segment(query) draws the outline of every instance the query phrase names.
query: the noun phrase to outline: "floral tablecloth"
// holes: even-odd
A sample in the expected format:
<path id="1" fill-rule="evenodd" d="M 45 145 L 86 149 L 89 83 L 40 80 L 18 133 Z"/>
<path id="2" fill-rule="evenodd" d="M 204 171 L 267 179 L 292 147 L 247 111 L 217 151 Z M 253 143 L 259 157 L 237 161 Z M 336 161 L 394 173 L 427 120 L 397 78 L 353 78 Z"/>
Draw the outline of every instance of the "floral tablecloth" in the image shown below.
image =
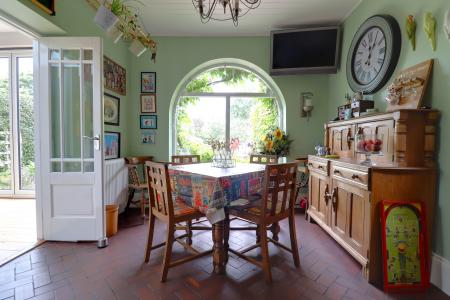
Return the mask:
<path id="1" fill-rule="evenodd" d="M 246 198 L 250 195 L 260 193 L 265 169 L 265 165 L 249 164 L 238 164 L 233 168 L 222 169 L 213 167 L 209 164 L 193 164 L 189 165 L 172 166 L 169 171 L 171 180 L 171 186 L 173 194 L 173 199 L 177 202 L 183 202 L 190 206 L 195 207 L 204 213 L 211 223 L 215 223 L 224 219 L 224 207 L 228 205 L 232 201 L 242 198 Z"/>

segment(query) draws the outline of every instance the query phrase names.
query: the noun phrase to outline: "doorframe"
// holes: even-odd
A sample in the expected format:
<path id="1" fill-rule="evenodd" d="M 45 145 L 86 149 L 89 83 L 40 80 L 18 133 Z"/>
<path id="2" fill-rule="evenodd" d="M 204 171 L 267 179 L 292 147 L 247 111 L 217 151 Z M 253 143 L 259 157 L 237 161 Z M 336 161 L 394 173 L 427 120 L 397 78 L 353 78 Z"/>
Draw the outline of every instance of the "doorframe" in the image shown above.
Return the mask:
<path id="1" fill-rule="evenodd" d="M 12 20 L 12 17 L 4 13 L 0 12 L 0 20 L 16 28 L 33 40 L 32 48 L 33 64 L 33 81 L 34 119 L 35 123 L 34 126 L 35 140 L 34 138 L 35 146 L 35 165 L 36 169 L 35 178 L 35 195 L 36 217 L 36 236 L 38 240 L 42 240 L 44 238 L 43 233 L 43 215 L 42 198 L 41 175 L 41 143 L 39 138 L 40 128 L 40 99 L 39 95 L 40 91 L 39 86 L 39 77 L 38 73 L 39 61 L 38 40 L 43 37 L 35 30 L 22 23 L 16 19 Z"/>

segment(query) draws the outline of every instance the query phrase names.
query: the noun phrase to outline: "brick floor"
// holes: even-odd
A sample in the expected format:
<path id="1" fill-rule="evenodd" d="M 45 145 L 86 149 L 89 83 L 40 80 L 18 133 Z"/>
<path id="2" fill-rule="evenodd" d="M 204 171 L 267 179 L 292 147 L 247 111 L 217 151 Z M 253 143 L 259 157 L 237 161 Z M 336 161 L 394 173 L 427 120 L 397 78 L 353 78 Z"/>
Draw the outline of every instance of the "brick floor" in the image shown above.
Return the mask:
<path id="1" fill-rule="evenodd" d="M 110 246 L 104 249 L 97 249 L 95 243 L 76 243 L 48 242 L 0 268 L 0 299 L 278 299 L 450 299 L 433 285 L 426 294 L 386 295 L 378 288 L 369 284 L 361 277 L 360 266 L 338 245 L 316 225 L 307 223 L 301 213 L 297 218 L 297 232 L 300 246 L 301 268 L 295 269 L 291 255 L 270 244 L 271 263 L 274 281 L 272 285 L 265 284 L 263 275 L 260 269 L 232 255 L 227 266 L 227 275 L 213 275 L 212 257 L 207 257 L 170 269 L 167 283 L 159 283 L 163 249 L 153 251 L 149 265 L 143 263 L 146 227 L 135 212 L 131 211 L 128 215 L 121 217 L 121 229 L 118 234 L 110 239 Z M 230 240 L 233 247 L 244 247 L 254 242 L 254 232 L 232 232 Z M 194 245 L 211 245 L 211 232 L 197 232 L 194 236 Z M 281 223 L 280 241 L 287 243 L 289 239 L 287 223 Z M 156 241 L 163 241 L 165 229 L 158 221 L 155 236 Z M 176 243 L 174 247 L 174 257 L 180 257 L 186 254 L 183 248 Z M 260 250 L 252 250 L 253 255 L 257 256 Z"/>

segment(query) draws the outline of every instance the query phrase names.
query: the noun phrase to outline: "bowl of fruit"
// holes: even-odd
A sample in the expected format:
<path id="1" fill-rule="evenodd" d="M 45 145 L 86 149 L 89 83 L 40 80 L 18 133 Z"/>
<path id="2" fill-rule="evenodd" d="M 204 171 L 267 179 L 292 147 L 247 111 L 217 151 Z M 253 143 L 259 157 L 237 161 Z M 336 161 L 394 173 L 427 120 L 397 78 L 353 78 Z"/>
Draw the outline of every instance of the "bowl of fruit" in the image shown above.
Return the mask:
<path id="1" fill-rule="evenodd" d="M 356 144 L 356 150 L 357 152 L 365 154 L 366 160 L 361 163 L 367 165 L 374 165 L 371 159 L 371 155 L 375 154 L 380 155 L 382 154 L 383 138 L 381 134 L 357 134 L 355 138 Z"/>

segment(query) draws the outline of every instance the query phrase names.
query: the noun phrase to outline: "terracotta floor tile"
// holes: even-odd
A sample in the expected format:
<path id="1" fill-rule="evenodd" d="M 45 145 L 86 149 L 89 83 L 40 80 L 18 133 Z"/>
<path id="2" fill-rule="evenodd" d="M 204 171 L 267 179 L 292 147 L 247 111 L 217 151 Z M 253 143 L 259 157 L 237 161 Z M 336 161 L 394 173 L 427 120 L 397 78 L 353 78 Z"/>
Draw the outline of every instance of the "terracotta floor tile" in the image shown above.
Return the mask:
<path id="1" fill-rule="evenodd" d="M 35 296 L 30 299 L 171 299 L 244 299 L 248 300 L 271 299 L 280 300 L 289 299 L 392 299 L 450 299 L 434 286 L 426 294 L 415 294 L 400 297 L 396 295 L 388 297 L 382 290 L 369 284 L 362 278 L 360 265 L 351 257 L 317 225 L 306 222 L 300 213 L 296 218 L 301 260 L 301 268 L 295 268 L 291 254 L 271 244 L 269 250 L 274 282 L 270 286 L 265 283 L 262 270 L 230 253 L 227 275 L 213 275 L 212 257 L 208 256 L 170 269 L 166 283 L 160 283 L 163 249 L 153 250 L 149 264 L 143 263 L 147 223 L 143 224 L 137 210 L 130 210 L 126 217 L 121 216 L 121 230 L 110 239 L 110 245 L 103 249 L 97 249 L 95 243 L 78 243 L 48 242 L 0 268 L 0 300 L 16 296 L 27 297 L 33 292 Z M 244 249 L 255 242 L 255 231 L 232 231 L 229 246 Z M 212 245 L 210 230 L 194 232 L 194 245 L 206 249 Z M 289 246 L 288 222 L 281 222 L 280 242 Z M 163 241 L 165 237 L 165 229 L 162 223 L 156 222 L 155 241 Z M 176 259 L 184 256 L 188 253 L 179 245 L 175 243 L 173 257 Z M 260 250 L 253 250 L 248 253 L 257 259 L 261 259 Z M 234 226 L 238 226 L 241 222 L 236 220 Z"/>

